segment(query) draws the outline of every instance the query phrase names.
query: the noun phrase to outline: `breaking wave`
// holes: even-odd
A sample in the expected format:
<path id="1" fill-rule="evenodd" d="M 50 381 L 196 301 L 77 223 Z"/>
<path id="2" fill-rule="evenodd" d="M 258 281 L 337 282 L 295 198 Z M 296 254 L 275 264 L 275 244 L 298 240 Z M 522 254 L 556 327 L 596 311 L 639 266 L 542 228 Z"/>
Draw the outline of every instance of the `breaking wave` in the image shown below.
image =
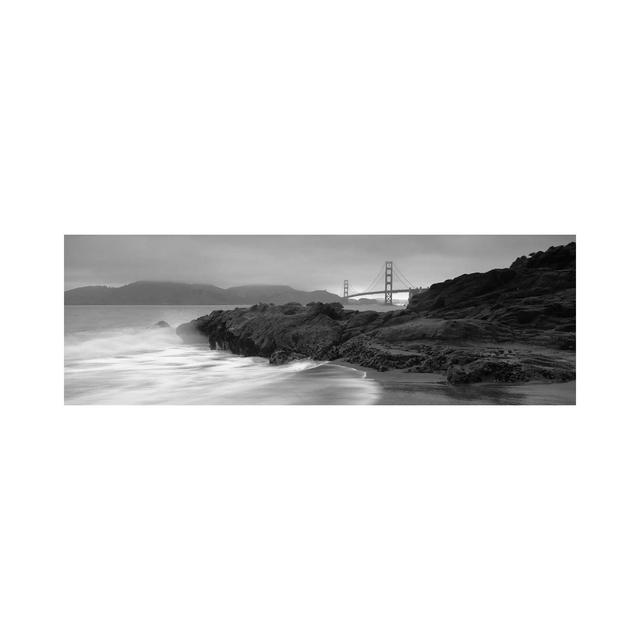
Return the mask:
<path id="1" fill-rule="evenodd" d="M 95 330 L 83 328 L 65 334 L 65 403 L 71 404 L 373 404 L 379 396 L 379 385 L 355 369 L 307 360 L 303 360 L 280 366 L 271 366 L 266 359 L 236 356 L 227 352 L 210 350 L 206 344 L 194 345 L 184 344 L 172 328 L 121 326 Z"/>

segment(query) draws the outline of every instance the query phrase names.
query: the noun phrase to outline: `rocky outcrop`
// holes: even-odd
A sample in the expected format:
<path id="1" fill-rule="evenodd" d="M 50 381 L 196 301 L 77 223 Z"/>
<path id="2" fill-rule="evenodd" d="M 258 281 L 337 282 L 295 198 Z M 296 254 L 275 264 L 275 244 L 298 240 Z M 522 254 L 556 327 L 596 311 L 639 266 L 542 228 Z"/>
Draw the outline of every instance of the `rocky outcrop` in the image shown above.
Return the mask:
<path id="1" fill-rule="evenodd" d="M 229 311 L 216 311 L 178 327 L 177 331 L 185 340 L 206 339 L 211 348 L 225 349 L 240 355 L 266 357 L 273 364 L 283 364 L 298 359 L 341 360 L 380 370 L 397 369 L 409 372 L 440 372 L 452 385 L 490 381 L 517 382 L 532 380 L 569 380 L 575 378 L 575 247 L 574 243 L 516 260 L 509 269 L 494 270 L 484 274 L 471 274 L 441 283 L 414 297 L 407 309 L 385 312 L 345 310 L 340 303 L 290 303 L 282 305 L 261 304 Z"/>
<path id="2" fill-rule="evenodd" d="M 576 301 L 576 246 L 574 242 L 560 247 L 552 247 L 546 251 L 519 258 L 507 269 L 495 269 L 485 273 L 465 274 L 454 279 L 433 285 L 425 291 L 414 295 L 407 310 L 421 313 L 428 317 L 475 319 L 491 323 L 499 323 L 515 329 L 521 334 L 530 328 L 532 337 L 542 331 L 548 330 L 568 334 L 575 333 Z M 576 343 L 570 337 L 558 342 L 569 348 Z"/>
<path id="3" fill-rule="evenodd" d="M 178 328 L 177 333 L 187 339 L 194 334 L 204 334 L 208 339 L 211 348 L 225 349 L 237 354 L 249 356 L 274 357 L 275 361 L 281 363 L 299 356 L 316 359 L 329 359 L 333 356 L 332 349 L 341 342 L 345 317 L 358 312 L 344 311 L 340 303 L 309 303 L 306 307 L 294 302 L 280 306 L 260 304 L 247 308 L 238 308 L 232 311 L 215 311 Z"/>
<path id="4" fill-rule="evenodd" d="M 491 358 L 483 357 L 476 359 L 465 365 L 452 364 L 447 370 L 446 376 L 449 383 L 454 384 L 472 383 L 488 381 L 505 382 L 521 382 L 533 380 L 548 381 L 567 381 L 575 379 L 575 363 L 571 360 L 566 360 L 541 356 L 533 357 L 525 357 L 513 355 L 507 358 Z"/>

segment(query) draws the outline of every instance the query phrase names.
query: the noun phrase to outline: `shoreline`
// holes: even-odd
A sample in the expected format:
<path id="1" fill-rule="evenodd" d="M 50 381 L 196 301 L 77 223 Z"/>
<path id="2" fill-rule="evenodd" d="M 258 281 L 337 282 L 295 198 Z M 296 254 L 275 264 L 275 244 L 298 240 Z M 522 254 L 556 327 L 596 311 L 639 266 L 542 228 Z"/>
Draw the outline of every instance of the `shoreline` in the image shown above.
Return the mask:
<path id="1" fill-rule="evenodd" d="M 398 369 L 381 372 L 374 369 L 351 363 L 343 359 L 325 363 L 353 369 L 362 372 L 366 378 L 374 381 L 381 386 L 381 395 L 375 404 L 384 405 L 557 405 L 575 406 L 576 402 L 576 381 L 561 382 L 533 380 L 521 383 L 501 383 L 489 382 L 460 385 L 450 385 L 443 374 L 410 372 Z"/>

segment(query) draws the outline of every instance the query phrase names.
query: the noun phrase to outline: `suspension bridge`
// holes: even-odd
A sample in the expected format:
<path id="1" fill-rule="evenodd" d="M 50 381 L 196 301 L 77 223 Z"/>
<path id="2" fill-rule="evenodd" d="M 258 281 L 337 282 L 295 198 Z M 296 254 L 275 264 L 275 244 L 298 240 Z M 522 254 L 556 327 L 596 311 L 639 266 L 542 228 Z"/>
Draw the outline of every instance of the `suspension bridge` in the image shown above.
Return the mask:
<path id="1" fill-rule="evenodd" d="M 397 265 L 394 267 L 393 261 L 386 261 L 381 269 L 369 286 L 364 291 L 357 293 L 349 293 L 349 281 L 345 279 L 343 285 L 343 299 L 355 298 L 370 295 L 377 295 L 384 294 L 384 303 L 388 305 L 393 305 L 393 294 L 408 293 L 410 301 L 414 294 L 425 289 L 424 287 L 419 287 L 412 284 L 400 270 Z M 394 287 L 394 279 L 401 284 L 401 288 Z M 376 288 L 383 286 L 383 288 L 378 289 Z"/>

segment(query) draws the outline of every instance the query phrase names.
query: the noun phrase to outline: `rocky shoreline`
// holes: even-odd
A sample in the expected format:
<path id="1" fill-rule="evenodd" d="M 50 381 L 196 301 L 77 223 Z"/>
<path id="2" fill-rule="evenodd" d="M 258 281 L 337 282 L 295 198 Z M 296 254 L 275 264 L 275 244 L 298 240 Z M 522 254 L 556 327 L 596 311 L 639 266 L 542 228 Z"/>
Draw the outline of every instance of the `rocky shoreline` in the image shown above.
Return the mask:
<path id="1" fill-rule="evenodd" d="M 413 298 L 407 308 L 388 312 L 347 310 L 339 303 L 291 303 L 282 305 L 262 304 L 226 311 L 215 311 L 178 327 L 177 332 L 185 341 L 206 340 L 212 349 L 224 349 L 239 355 L 264 357 L 277 365 L 304 358 L 333 361 L 339 360 L 380 371 L 396 370 L 411 373 L 439 373 L 452 385 L 486 382 L 515 383 L 533 381 L 565 382 L 575 379 L 575 242 L 517 259 L 508 269 L 496 269 L 486 273 L 468 274 L 433 286 Z"/>

